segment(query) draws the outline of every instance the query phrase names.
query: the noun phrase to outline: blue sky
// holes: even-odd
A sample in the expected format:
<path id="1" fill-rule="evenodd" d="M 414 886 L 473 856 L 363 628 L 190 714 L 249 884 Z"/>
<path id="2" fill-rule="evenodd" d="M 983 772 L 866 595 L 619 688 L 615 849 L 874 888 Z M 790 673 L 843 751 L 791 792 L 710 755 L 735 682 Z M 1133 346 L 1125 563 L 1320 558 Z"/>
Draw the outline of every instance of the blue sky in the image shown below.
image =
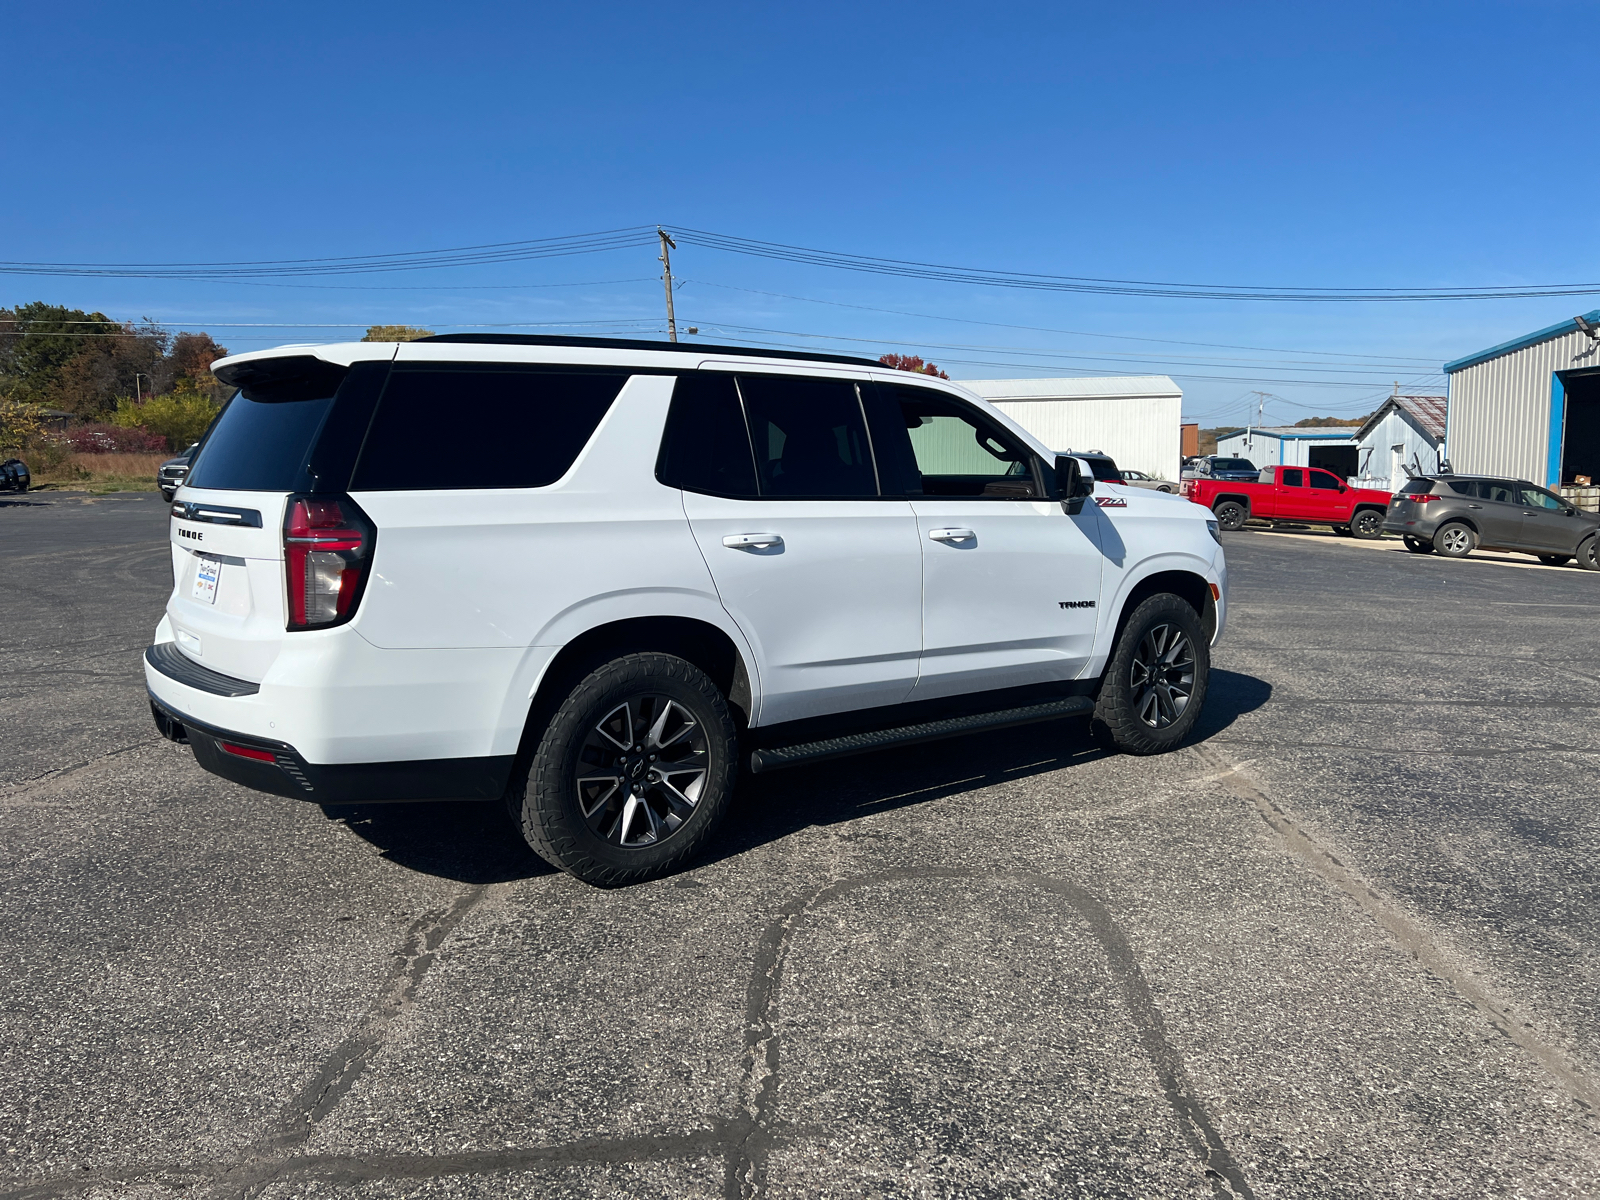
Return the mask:
<path id="1" fill-rule="evenodd" d="M 260 5 L 21 5 L 0 7 L 7 80 L 0 260 L 113 263 L 269 260 L 422 250 L 662 223 L 834 250 L 977 267 L 1140 280 L 1289 286 L 1426 287 L 1600 282 L 1594 211 L 1592 4 L 1098 5 Z M 1287 304 L 1053 294 L 867 275 L 686 247 L 676 257 L 678 319 L 713 337 L 871 353 L 920 352 L 960 378 L 1166 372 L 1185 386 L 1187 413 L 1209 424 L 1238 420 L 1267 391 L 1267 421 L 1368 412 L 1391 386 L 1442 391 L 1441 362 L 1596 307 L 1600 296 L 1417 304 Z M 0 276 L 0 304 L 40 299 L 212 332 L 233 349 L 338 337 L 373 321 L 657 335 L 665 326 L 654 252 L 637 248 L 554 260 L 252 286 L 167 280 Z"/>

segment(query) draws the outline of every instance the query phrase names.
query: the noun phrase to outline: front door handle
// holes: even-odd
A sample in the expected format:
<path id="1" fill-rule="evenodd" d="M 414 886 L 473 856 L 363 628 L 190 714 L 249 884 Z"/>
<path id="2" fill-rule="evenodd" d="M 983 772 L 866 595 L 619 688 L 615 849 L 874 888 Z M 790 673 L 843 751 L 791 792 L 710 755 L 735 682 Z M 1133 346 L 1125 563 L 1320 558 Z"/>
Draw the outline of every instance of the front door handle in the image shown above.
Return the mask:
<path id="1" fill-rule="evenodd" d="M 723 545 L 730 548 L 769 548 L 783 545 L 783 540 L 780 535 L 773 533 L 749 533 L 743 534 L 728 535 L 723 538 Z"/>
<path id="2" fill-rule="evenodd" d="M 975 540 L 975 532 L 969 529 L 952 528 L 930 530 L 929 535 L 930 539 L 948 543 Z"/>
<path id="3" fill-rule="evenodd" d="M 1476 504 L 1470 504 L 1466 506 L 1470 509 L 1481 509 L 1483 506 Z"/>

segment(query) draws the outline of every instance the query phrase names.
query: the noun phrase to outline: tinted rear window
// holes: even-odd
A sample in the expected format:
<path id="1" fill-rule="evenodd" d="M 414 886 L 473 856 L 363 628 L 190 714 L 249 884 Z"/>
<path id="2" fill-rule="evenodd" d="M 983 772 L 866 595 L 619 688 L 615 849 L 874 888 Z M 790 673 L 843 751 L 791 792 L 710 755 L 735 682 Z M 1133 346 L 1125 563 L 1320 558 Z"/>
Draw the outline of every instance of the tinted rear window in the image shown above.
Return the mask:
<path id="1" fill-rule="evenodd" d="M 308 458 L 333 402 L 333 397 L 347 373 L 345 369 L 300 356 L 245 365 L 252 369 L 240 381 L 242 389 L 229 401 L 207 435 L 185 483 L 192 487 L 222 490 L 267 491 L 294 491 L 310 489 L 313 481 L 307 469 Z"/>
<path id="2" fill-rule="evenodd" d="M 1432 491 L 1435 481 L 1424 478 L 1414 478 L 1408 480 L 1399 490 L 1399 494 L 1426 494 Z M 1464 483 L 1458 481 L 1450 485 L 1464 494 L 1472 494 L 1470 482 Z"/>
<path id="3" fill-rule="evenodd" d="M 1093 476 L 1097 481 L 1119 483 L 1123 481 L 1123 476 L 1112 459 L 1105 457 L 1089 457 L 1085 460 L 1090 465 Z"/>
<path id="4" fill-rule="evenodd" d="M 623 372 L 588 372 L 499 364 L 450 364 L 446 366 L 396 366 L 389 377 L 352 478 L 351 490 L 436 490 L 541 487 L 557 482 L 571 467 L 629 377 Z M 449 455 L 438 454 L 436 438 L 446 429 L 470 431 Z"/>
<path id="5" fill-rule="evenodd" d="M 1213 471 L 1256 472 L 1257 468 L 1250 460 L 1241 458 L 1219 458 L 1213 461 Z"/>
<path id="6" fill-rule="evenodd" d="M 680 376 L 675 385 L 657 468 L 657 479 L 665 485 L 696 492 L 739 498 L 754 498 L 757 494 L 754 463 L 735 380 L 731 375 L 707 372 Z"/>
<path id="7" fill-rule="evenodd" d="M 1475 481 L 1450 480 L 1448 484 L 1450 489 L 1457 494 L 1473 497 L 1481 495 L 1481 490 Z M 1414 491 L 1413 484 L 1424 483 L 1428 481 L 1411 480 L 1401 489 L 1402 493 L 1409 493 Z M 1419 490 L 1426 491 L 1426 487 Z"/>

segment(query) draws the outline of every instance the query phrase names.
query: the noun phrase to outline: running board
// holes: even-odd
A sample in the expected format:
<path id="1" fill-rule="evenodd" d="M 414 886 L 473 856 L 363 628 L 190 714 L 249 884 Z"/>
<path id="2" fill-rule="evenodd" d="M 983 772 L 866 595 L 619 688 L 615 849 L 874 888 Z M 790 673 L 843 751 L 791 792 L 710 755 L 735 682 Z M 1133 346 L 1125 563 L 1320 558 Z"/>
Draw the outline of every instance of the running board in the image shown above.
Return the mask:
<path id="1" fill-rule="evenodd" d="M 1052 702 L 833 738 L 787 746 L 759 749 L 751 754 L 750 764 L 751 773 L 760 773 L 889 748 L 1070 717 L 1090 715 L 1095 707 L 1095 701 L 1087 697 L 1074 697 Z"/>

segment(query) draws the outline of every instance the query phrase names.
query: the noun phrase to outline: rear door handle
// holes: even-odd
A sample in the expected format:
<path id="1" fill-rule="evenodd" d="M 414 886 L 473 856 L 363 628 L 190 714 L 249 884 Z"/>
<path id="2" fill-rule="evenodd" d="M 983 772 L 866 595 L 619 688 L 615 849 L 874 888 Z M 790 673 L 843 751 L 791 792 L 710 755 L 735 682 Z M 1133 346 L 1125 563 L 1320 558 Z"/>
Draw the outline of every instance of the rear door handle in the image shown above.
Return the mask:
<path id="1" fill-rule="evenodd" d="M 1483 507 L 1480 505 L 1474 504 L 1470 504 L 1466 506 L 1470 509 L 1480 509 Z"/>
<path id="2" fill-rule="evenodd" d="M 743 534 L 728 535 L 723 538 L 723 545 L 730 548 L 764 548 L 782 546 L 784 541 L 781 536 L 774 533 L 749 533 Z"/>
<path id="3" fill-rule="evenodd" d="M 930 539 L 948 543 L 970 540 L 975 540 L 975 532 L 969 529 L 952 528 L 954 529 L 938 529 L 930 530 L 929 535 Z"/>

